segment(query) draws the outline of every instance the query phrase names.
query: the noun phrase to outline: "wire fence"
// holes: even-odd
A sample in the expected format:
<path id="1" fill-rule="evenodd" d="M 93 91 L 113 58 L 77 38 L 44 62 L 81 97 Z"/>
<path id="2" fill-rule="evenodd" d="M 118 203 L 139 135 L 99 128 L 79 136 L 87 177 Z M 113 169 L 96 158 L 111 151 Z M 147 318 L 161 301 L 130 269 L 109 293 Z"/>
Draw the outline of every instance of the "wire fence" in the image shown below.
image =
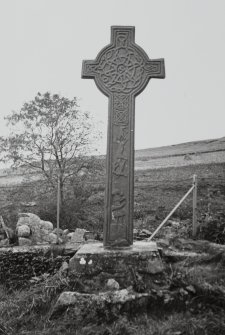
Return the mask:
<path id="1" fill-rule="evenodd" d="M 149 176 L 145 176 L 135 177 L 135 188 L 153 188 L 157 187 L 162 188 L 162 186 L 167 187 L 180 187 L 180 183 L 183 183 L 185 187 L 191 184 L 191 186 L 177 203 L 153 233 L 149 239 L 150 241 L 166 223 L 175 212 L 192 193 L 192 235 L 196 237 L 197 227 L 198 226 L 197 219 L 197 188 L 201 189 L 201 186 L 214 186 L 214 184 L 222 186 L 225 186 L 225 178 L 221 177 L 221 175 L 217 176 L 202 176 L 197 178 L 196 174 L 185 178 L 170 178 L 150 179 Z M 46 186 L 46 181 L 42 180 L 34 180 L 27 182 L 23 182 L 19 184 L 4 185 L 0 185 L 0 191 L 19 191 L 24 188 L 34 188 L 37 184 L 39 187 L 38 191 L 40 196 L 41 186 Z M 45 190 L 43 194 L 47 195 L 56 192 L 57 220 L 57 232 L 59 231 L 60 221 L 60 184 L 58 178 L 58 182 L 55 188 L 53 187 Z M 99 180 L 91 181 L 89 180 L 84 182 L 87 185 L 98 187 L 102 187 L 104 190 L 105 184 L 105 180 Z M 14 203 L 9 203 L 4 205 L 5 199 L 0 199 L 0 209 L 3 210 L 11 207 Z M 76 187 L 76 185 L 66 182 L 65 186 L 70 187 L 68 186 Z M 210 196 L 209 192 L 204 197 L 209 200 Z M 57 238 L 59 239 L 59 234 L 57 234 Z M 3 206 L 1 206 L 1 202 L 3 202 Z"/>

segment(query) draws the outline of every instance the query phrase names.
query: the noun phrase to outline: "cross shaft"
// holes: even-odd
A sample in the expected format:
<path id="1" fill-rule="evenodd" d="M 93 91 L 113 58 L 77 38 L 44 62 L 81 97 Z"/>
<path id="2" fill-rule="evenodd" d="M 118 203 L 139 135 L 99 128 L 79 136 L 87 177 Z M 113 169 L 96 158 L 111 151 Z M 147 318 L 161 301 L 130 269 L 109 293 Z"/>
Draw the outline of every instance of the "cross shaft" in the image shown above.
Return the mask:
<path id="1" fill-rule="evenodd" d="M 82 78 L 93 78 L 97 86 L 109 99 L 108 130 L 107 155 L 105 205 L 104 242 L 104 247 L 117 247 L 128 246 L 133 243 L 133 214 L 134 192 L 134 131 L 135 97 L 142 92 L 151 78 L 165 78 L 164 59 L 150 60 L 142 48 L 135 44 L 134 39 L 134 27 L 113 26 L 111 29 L 111 43 L 101 50 L 94 61 L 90 60 L 83 61 L 82 72 Z"/>

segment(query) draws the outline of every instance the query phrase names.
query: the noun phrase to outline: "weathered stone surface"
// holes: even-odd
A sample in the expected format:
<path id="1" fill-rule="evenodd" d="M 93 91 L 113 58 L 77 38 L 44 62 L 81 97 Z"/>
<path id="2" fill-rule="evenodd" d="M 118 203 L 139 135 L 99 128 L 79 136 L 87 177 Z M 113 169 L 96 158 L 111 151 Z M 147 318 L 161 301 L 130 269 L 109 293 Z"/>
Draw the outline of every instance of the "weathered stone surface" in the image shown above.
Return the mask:
<path id="1" fill-rule="evenodd" d="M 37 225 L 35 226 L 39 226 L 40 222 L 40 218 L 36 215 L 31 213 L 20 213 L 19 215 L 19 219 L 17 223 L 17 228 L 22 225 L 28 225 L 31 229 L 31 227 Z"/>
<path id="2" fill-rule="evenodd" d="M 31 233 L 30 227 L 27 225 L 22 225 L 18 227 L 17 232 L 18 237 L 29 237 Z"/>
<path id="3" fill-rule="evenodd" d="M 134 309 L 135 305 L 139 308 L 147 305 L 148 301 L 151 295 L 147 293 L 136 293 L 131 290 L 124 289 L 122 290 L 104 292 L 97 294 L 84 294 L 76 292 L 63 292 L 58 299 L 54 308 L 51 315 L 51 320 L 59 317 L 68 318 L 74 317 L 77 321 L 86 319 L 89 321 L 95 320 L 96 322 L 100 316 L 109 320 L 113 315 L 113 313 L 120 313 L 124 308 L 127 312 L 130 309 Z"/>
<path id="4" fill-rule="evenodd" d="M 50 233 L 49 236 L 49 242 L 53 244 L 57 243 L 57 235 L 53 233 Z"/>
<path id="5" fill-rule="evenodd" d="M 68 241 L 71 241 L 72 235 L 73 237 L 74 232 L 71 232 L 67 234 Z"/>
<path id="6" fill-rule="evenodd" d="M 17 223 L 17 230 L 19 230 L 19 227 L 25 225 L 29 227 L 31 231 L 31 238 L 33 243 L 48 243 L 50 242 L 49 235 L 53 230 L 53 224 L 50 222 L 41 220 L 37 215 L 30 213 L 22 213 L 20 214 L 19 215 L 19 219 Z"/>
<path id="7" fill-rule="evenodd" d="M 119 284 L 116 280 L 112 279 L 108 279 L 107 284 L 106 282 L 106 287 L 110 290 L 119 290 L 120 286 Z"/>
<path id="8" fill-rule="evenodd" d="M 89 60 L 83 61 L 82 72 L 82 78 L 94 79 L 98 88 L 109 98 L 109 118 L 108 133 L 107 162 L 106 195 L 104 231 L 104 245 L 108 247 L 133 245 L 133 218 L 134 196 L 134 149 L 135 97 L 142 92 L 151 78 L 165 78 L 164 59 L 150 60 L 147 55 L 135 42 L 135 27 L 121 26 L 113 26 L 111 29 L 111 41 L 109 45 L 101 50 L 95 60 Z"/>
<path id="9" fill-rule="evenodd" d="M 84 242 L 84 236 L 86 231 L 85 229 L 77 228 L 76 228 L 75 232 L 71 234 L 71 238 L 70 242 L 73 243 L 80 242 Z"/>
<path id="10" fill-rule="evenodd" d="M 158 239 L 157 241 L 157 245 L 160 247 L 169 247 L 170 243 L 168 239 Z"/>
<path id="11" fill-rule="evenodd" d="M 27 285 L 27 281 L 31 279 L 34 275 L 39 276 L 45 273 L 53 274 L 59 270 L 65 260 L 68 262 L 70 256 L 64 255 L 64 247 L 60 246 L 53 246 L 49 244 L 44 245 L 39 245 L 26 246 L 28 245 L 9 247 L 4 247 L 0 248 L 0 282 L 1 284 L 5 283 L 8 287 L 18 287 L 22 286 Z"/>
<path id="12" fill-rule="evenodd" d="M 86 244 L 82 246 L 74 256 L 70 260 L 69 267 L 71 272 L 73 272 L 78 275 L 84 276 L 91 275 L 96 276 L 100 275 L 103 278 L 107 279 L 111 278 L 116 280 L 122 287 L 131 285 L 135 282 L 134 274 L 135 272 L 149 276 L 162 273 L 164 268 L 155 242 L 135 242 L 133 246 L 128 248 L 114 249 L 105 249 L 101 243 Z"/>
<path id="13" fill-rule="evenodd" d="M 90 231 L 86 231 L 84 235 L 84 239 L 87 241 L 88 240 L 95 240 L 96 233 L 95 235 L 95 233 Z"/>
<path id="14" fill-rule="evenodd" d="M 63 245 L 64 255 L 68 255 L 73 256 L 79 249 L 81 245 L 81 243 L 65 243 L 67 244 Z"/>
<path id="15" fill-rule="evenodd" d="M 52 234 L 53 232 L 56 236 L 57 234 L 57 230 L 58 232 L 60 237 L 61 236 L 65 233 L 64 232 L 63 230 L 59 228 L 60 229 L 55 228 L 54 230 L 53 228 Z"/>
<path id="16" fill-rule="evenodd" d="M 19 247 L 20 246 L 28 246 L 32 245 L 32 240 L 28 238 L 23 237 L 19 237 L 18 240 Z"/>
<path id="17" fill-rule="evenodd" d="M 53 224 L 49 221 L 47 221 L 41 220 L 41 225 L 42 229 L 44 229 L 52 232 L 53 228 Z"/>

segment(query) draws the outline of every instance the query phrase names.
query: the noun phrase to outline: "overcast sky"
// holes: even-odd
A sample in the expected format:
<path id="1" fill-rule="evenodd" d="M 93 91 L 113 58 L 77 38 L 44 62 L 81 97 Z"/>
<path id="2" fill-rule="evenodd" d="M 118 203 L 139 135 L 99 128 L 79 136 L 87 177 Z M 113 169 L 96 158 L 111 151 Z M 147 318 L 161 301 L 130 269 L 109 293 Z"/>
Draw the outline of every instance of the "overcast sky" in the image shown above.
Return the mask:
<path id="1" fill-rule="evenodd" d="M 94 59 L 102 48 L 110 42 L 110 25 L 123 25 L 136 26 L 135 40 L 146 52 L 150 59 L 165 58 L 166 79 L 162 80 L 152 79 L 144 91 L 136 98 L 136 126 L 135 135 L 136 149 L 160 146 L 184 142 L 225 136 L 225 0 L 71 0 L 0 0 L 0 87 L 1 91 L 0 108 L 0 135 L 8 135 L 3 117 L 13 110 L 19 110 L 23 103 L 34 98 L 38 91 L 42 93 L 49 91 L 71 98 L 75 96 L 79 98 L 81 110 L 90 111 L 95 119 L 102 122 L 100 126 L 104 134 L 100 149 L 101 153 L 105 153 L 108 100 L 97 88 L 93 80 L 81 80 L 81 67 L 83 59 Z"/>

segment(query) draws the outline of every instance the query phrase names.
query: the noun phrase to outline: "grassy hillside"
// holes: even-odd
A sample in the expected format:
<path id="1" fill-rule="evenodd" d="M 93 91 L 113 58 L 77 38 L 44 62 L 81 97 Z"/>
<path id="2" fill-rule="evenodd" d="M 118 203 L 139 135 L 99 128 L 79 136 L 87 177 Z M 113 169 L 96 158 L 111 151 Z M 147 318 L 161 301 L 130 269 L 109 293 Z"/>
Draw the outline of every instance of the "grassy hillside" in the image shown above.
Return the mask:
<path id="1" fill-rule="evenodd" d="M 138 150 L 135 151 L 135 170 L 142 170 L 163 168 L 172 167 L 186 166 L 198 164 L 221 163 L 225 163 L 225 137 L 218 139 L 190 142 L 168 146 Z M 23 182 L 25 172 L 22 168 L 17 170 L 12 170 L 8 168 L 4 169 L 0 169 L 0 185 L 12 185 Z M 36 180 L 41 177 L 35 173 L 30 174 L 32 180 Z M 100 156 L 101 159 L 105 159 L 105 156 Z"/>
<path id="2" fill-rule="evenodd" d="M 162 157 L 178 155 L 191 154 L 205 153 L 209 152 L 220 151 L 220 150 L 225 151 L 225 137 L 221 137 L 223 138 L 216 139 L 197 141 L 184 143 L 173 145 L 153 148 L 138 150 L 136 152 L 136 160 L 137 160 L 143 157 L 147 157 L 151 158 L 158 157 L 156 158 Z"/>

